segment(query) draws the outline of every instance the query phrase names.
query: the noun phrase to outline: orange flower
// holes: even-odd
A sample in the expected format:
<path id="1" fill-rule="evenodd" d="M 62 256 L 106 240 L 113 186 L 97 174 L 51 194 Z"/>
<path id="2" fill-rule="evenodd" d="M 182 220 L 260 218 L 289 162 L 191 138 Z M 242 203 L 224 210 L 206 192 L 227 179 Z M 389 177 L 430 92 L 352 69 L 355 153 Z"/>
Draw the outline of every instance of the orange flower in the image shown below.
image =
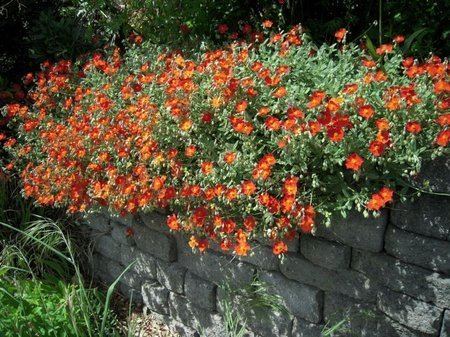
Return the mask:
<path id="1" fill-rule="evenodd" d="M 415 121 L 409 121 L 411 122 L 407 122 L 406 127 L 405 127 L 407 131 L 413 134 L 417 134 L 421 132 L 422 130 L 421 124 L 419 122 Z"/>
<path id="2" fill-rule="evenodd" d="M 340 29 L 336 31 L 334 35 L 336 39 L 338 42 L 342 42 L 345 38 L 348 31 L 344 28 L 340 28 Z"/>
<path id="3" fill-rule="evenodd" d="M 243 194 L 249 196 L 255 193 L 256 191 L 256 185 L 250 180 L 245 180 L 241 185 L 241 190 Z"/>
<path id="4" fill-rule="evenodd" d="M 364 105 L 359 108 L 358 113 L 361 116 L 366 119 L 370 119 L 374 114 L 375 112 L 374 108 L 370 105 Z"/>
<path id="5" fill-rule="evenodd" d="M 345 162 L 345 167 L 354 171 L 358 171 L 364 162 L 364 159 L 356 153 L 351 153 L 347 158 Z"/>
<path id="6" fill-rule="evenodd" d="M 325 96 L 325 92 L 323 91 L 316 91 L 311 94 L 309 103 L 307 105 L 308 108 L 313 108 L 319 106 L 322 102 Z"/>
<path id="7" fill-rule="evenodd" d="M 273 26 L 273 22 L 270 20 L 264 20 L 262 24 L 264 28 L 271 28 Z"/>
<path id="8" fill-rule="evenodd" d="M 280 87 L 278 88 L 274 91 L 272 95 L 277 98 L 281 98 L 285 96 L 286 96 L 287 92 L 286 88 L 284 87 Z"/>
<path id="9" fill-rule="evenodd" d="M 188 145 L 190 146 L 186 147 L 185 151 L 185 155 L 190 158 L 194 156 L 196 152 L 196 147 L 193 145 Z"/>
<path id="10" fill-rule="evenodd" d="M 382 142 L 375 140 L 377 141 L 372 141 L 369 146 L 369 150 L 372 154 L 373 156 L 377 157 L 381 156 L 384 152 L 385 148 L 384 144 Z"/>
<path id="11" fill-rule="evenodd" d="M 224 155 L 224 161 L 228 164 L 230 165 L 235 161 L 236 157 L 236 153 L 234 152 L 229 152 Z"/>
<path id="12" fill-rule="evenodd" d="M 287 244 L 285 242 L 281 241 L 277 241 L 273 244 L 272 248 L 273 254 L 278 255 L 286 253 L 288 250 Z"/>
<path id="13" fill-rule="evenodd" d="M 243 223 L 246 230 L 249 232 L 253 231 L 256 225 L 256 221 L 254 217 L 250 215 L 244 219 L 244 223 Z"/>
<path id="14" fill-rule="evenodd" d="M 236 112 L 240 113 L 244 112 L 247 108 L 248 106 L 248 102 L 244 100 L 239 102 L 238 102 L 235 107 Z"/>
<path id="15" fill-rule="evenodd" d="M 436 143 L 440 146 L 445 147 L 449 144 L 450 138 L 450 129 L 446 129 L 448 130 L 443 130 L 437 135 L 436 139 Z"/>
<path id="16" fill-rule="evenodd" d="M 281 127 L 281 122 L 278 118 L 271 116 L 269 116 L 265 121 L 265 125 L 268 130 L 275 131 L 279 131 Z"/>
<path id="17" fill-rule="evenodd" d="M 387 203 L 392 201 L 393 199 L 393 195 L 394 191 L 391 189 L 387 187 L 383 187 L 377 193 L 373 194 L 366 207 L 370 210 L 374 210 L 377 211 L 384 207 Z"/>
<path id="18" fill-rule="evenodd" d="M 243 240 L 239 242 L 238 243 L 235 247 L 235 253 L 239 256 L 244 256 L 248 255 L 248 251 L 250 250 L 250 246 L 247 241 L 243 241 Z"/>
<path id="19" fill-rule="evenodd" d="M 201 164 L 201 169 L 203 174 L 208 174 L 212 173 L 213 169 L 213 163 L 208 161 L 206 161 Z"/>
<path id="20" fill-rule="evenodd" d="M 167 216 L 167 223 L 168 227 L 172 230 L 177 231 L 180 229 L 180 225 L 177 216 L 174 214 Z"/>
<path id="21" fill-rule="evenodd" d="M 384 205 L 385 204 L 383 198 L 377 193 L 375 194 L 373 194 L 371 198 L 367 204 L 367 208 L 370 210 L 374 210 L 377 211 L 381 209 Z"/>
<path id="22" fill-rule="evenodd" d="M 183 119 L 180 123 L 179 128 L 180 126 L 180 129 L 184 131 L 188 131 L 192 126 L 193 123 L 192 122 L 190 119 Z"/>
<path id="23" fill-rule="evenodd" d="M 298 184 L 299 178 L 294 176 L 289 176 L 291 177 L 286 178 L 283 184 L 283 193 L 284 195 L 295 196 L 297 193 L 298 188 Z"/>

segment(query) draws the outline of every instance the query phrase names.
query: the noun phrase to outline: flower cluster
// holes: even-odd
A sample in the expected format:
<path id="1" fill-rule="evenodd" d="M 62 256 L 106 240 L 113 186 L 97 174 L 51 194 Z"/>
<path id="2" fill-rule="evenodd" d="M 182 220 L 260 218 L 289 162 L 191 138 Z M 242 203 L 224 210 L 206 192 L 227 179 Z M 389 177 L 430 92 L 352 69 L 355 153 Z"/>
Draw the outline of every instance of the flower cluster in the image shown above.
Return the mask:
<path id="1" fill-rule="evenodd" d="M 123 214 L 166 207 L 172 212 L 167 219 L 167 226 L 174 231 L 182 231 L 191 235 L 190 246 L 203 251 L 214 241 L 224 250 L 233 250 L 242 256 L 248 253 L 252 239 L 260 235 L 272 240 L 274 254 L 286 253 L 286 243 L 298 233 L 314 231 L 316 213 L 328 220 L 333 212 L 345 213 L 353 207 L 365 213 L 376 212 L 393 200 L 395 193 L 399 199 L 406 197 L 402 183 L 418 173 L 423 161 L 446 152 L 450 134 L 449 64 L 434 55 L 423 63 L 402 56 L 396 47 L 400 40 L 377 48 L 378 58 L 358 46 L 345 44 L 345 29 L 337 32 L 338 45 L 318 47 L 306 40 L 297 26 L 285 34 L 273 33 L 260 44 L 235 43 L 223 48 L 187 56 L 179 52 L 168 52 L 144 42 L 132 46 L 122 55 L 119 50 L 106 50 L 74 64 L 68 61 L 43 64 L 42 71 L 35 76 L 36 89 L 30 93 L 31 105 L 10 104 L 4 111 L 5 116 L 18 130 L 18 139 L 0 139 L 14 159 L 6 166 L 10 171 L 14 165 L 21 172 L 24 194 L 43 205 L 64 206 L 71 212 L 83 211 L 96 206 L 104 206 Z"/>

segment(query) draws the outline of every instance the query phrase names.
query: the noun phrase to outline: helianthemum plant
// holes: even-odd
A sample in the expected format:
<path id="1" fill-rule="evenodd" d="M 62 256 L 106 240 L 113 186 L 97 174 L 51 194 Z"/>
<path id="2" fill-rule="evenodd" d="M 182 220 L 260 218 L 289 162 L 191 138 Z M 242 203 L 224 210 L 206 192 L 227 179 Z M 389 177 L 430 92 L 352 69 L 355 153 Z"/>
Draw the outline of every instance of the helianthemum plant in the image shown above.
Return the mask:
<path id="1" fill-rule="evenodd" d="M 191 236 L 190 245 L 202 251 L 214 240 L 225 250 L 232 250 L 241 255 L 248 254 L 252 237 L 262 234 L 272 240 L 274 254 L 286 253 L 286 242 L 294 237 L 297 231 L 310 232 L 314 230 L 316 214 L 322 214 L 326 220 L 333 211 L 344 213 L 353 208 L 367 213 L 380 211 L 396 197 L 405 198 L 404 182 L 419 172 L 422 162 L 446 152 L 450 134 L 449 62 L 433 55 L 423 63 L 402 56 L 397 47 L 400 40 L 378 47 L 376 57 L 358 46 L 345 44 L 345 30 L 336 32 L 338 45 L 316 47 L 303 36 L 298 26 L 286 33 L 272 33 L 261 43 L 237 42 L 223 48 L 187 56 L 179 52 L 166 52 L 140 40 L 122 55 L 118 50 L 106 50 L 74 64 L 68 61 L 43 64 L 41 72 L 35 75 L 36 88 L 30 95 L 32 105 L 10 104 L 2 113 L 18 131 L 17 139 L 2 140 L 14 159 L 4 167 L 20 169 L 25 195 L 44 205 L 65 206 L 71 212 L 85 211 L 95 206 L 108 206 L 113 211 L 124 214 L 166 206 L 173 213 L 167 217 L 167 225 L 174 231 L 183 231 Z"/>

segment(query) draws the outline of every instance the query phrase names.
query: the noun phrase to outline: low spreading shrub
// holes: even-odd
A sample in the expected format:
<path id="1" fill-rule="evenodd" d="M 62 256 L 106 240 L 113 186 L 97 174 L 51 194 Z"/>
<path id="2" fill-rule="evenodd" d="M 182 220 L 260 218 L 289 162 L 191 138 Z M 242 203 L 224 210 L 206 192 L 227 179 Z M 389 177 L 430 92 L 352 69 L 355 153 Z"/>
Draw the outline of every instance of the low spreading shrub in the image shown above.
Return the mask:
<path id="1" fill-rule="evenodd" d="M 285 241 L 293 238 L 298 230 L 312 232 L 316 214 L 321 214 L 327 222 L 333 212 L 345 213 L 352 208 L 375 215 L 396 197 L 403 199 L 416 190 L 408 189 L 410 179 L 419 172 L 423 161 L 446 153 L 450 134 L 448 62 L 435 56 L 420 64 L 412 58 L 403 58 L 397 47 L 404 40 L 400 35 L 391 43 L 365 49 L 345 42 L 346 30 L 336 32 L 338 44 L 317 46 L 307 40 L 297 26 L 285 34 L 275 33 L 257 44 L 235 43 L 224 48 L 190 55 L 165 51 L 134 36 L 132 46 L 122 55 L 119 50 L 107 50 L 73 64 L 69 61 L 43 64 L 41 73 L 26 76 L 27 81 L 36 80 L 36 89 L 29 95 L 34 102 L 29 106 L 11 104 L 3 111 L 10 124 L 18 128 L 18 138 L 5 140 L 4 144 L 14 160 L 4 166 L 10 170 L 15 167 L 21 171 L 24 194 L 43 205 L 64 206 L 71 212 L 85 211 L 100 205 L 123 214 L 167 206 L 172 212 L 166 223 L 173 231 L 184 231 L 191 235 L 190 245 L 204 251 L 211 241 L 217 241 L 224 250 L 234 249 L 237 254 L 247 255 L 250 239 L 261 233 L 273 240 L 275 254 L 286 252 Z M 262 23 L 268 34 L 271 22 Z"/>

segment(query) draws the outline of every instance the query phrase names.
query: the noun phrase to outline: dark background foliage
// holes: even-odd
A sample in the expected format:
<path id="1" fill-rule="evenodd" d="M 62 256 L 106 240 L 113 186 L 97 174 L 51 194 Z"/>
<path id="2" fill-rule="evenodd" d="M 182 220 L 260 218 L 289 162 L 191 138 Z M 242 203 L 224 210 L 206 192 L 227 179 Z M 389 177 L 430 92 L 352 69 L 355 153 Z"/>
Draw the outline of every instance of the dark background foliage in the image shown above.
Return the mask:
<path id="1" fill-rule="evenodd" d="M 242 29 L 245 24 L 251 24 L 256 29 L 260 29 L 261 20 L 269 18 L 281 29 L 300 22 L 317 43 L 334 42 L 334 32 L 339 28 L 343 27 L 350 31 L 349 40 L 357 42 L 366 34 L 374 43 L 389 42 L 396 33 L 412 37 L 407 53 L 424 59 L 431 51 L 441 56 L 448 56 L 450 51 L 449 39 L 450 35 L 450 1 L 444 0 L 313 0 L 118 0 L 0 0 L 0 91 L 10 88 L 11 81 L 17 81 L 25 72 L 35 70 L 41 62 L 47 59 L 72 58 L 110 42 L 119 43 L 131 33 L 135 32 L 156 43 L 169 45 L 174 47 L 197 46 L 201 43 L 218 43 L 228 40 L 233 32 L 243 37 Z M 216 27 L 224 22 L 230 28 L 226 34 L 219 34 Z"/>

